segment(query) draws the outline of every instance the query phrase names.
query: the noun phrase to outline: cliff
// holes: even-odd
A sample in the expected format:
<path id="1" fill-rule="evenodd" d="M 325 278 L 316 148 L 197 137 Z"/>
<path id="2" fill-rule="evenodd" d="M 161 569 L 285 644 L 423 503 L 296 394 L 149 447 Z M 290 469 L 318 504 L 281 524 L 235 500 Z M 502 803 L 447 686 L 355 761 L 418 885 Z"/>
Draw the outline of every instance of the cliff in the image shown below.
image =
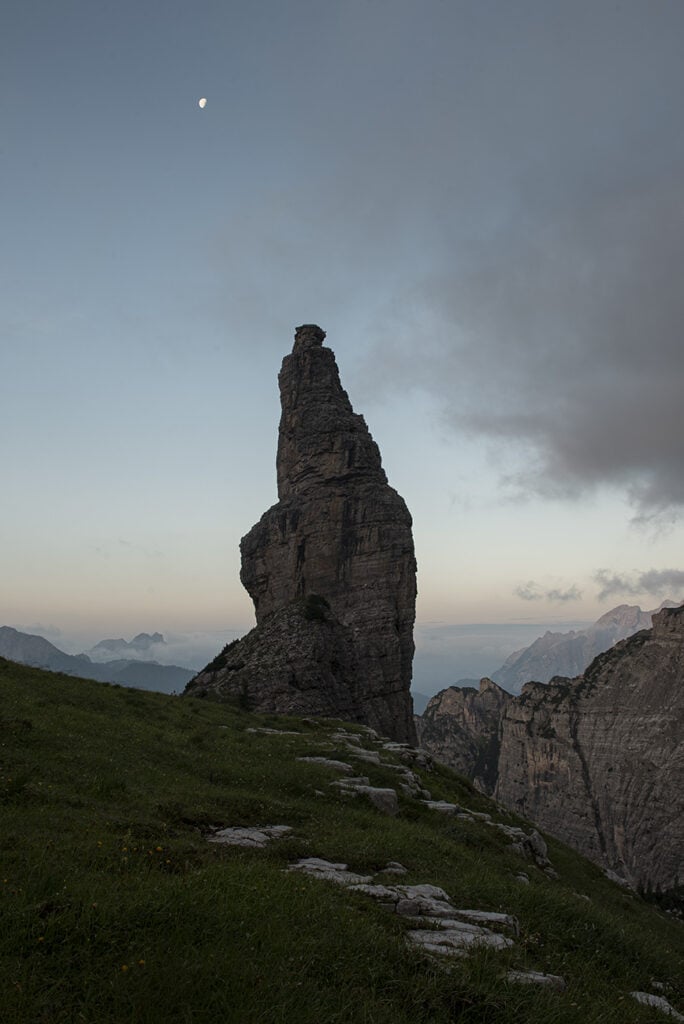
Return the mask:
<path id="1" fill-rule="evenodd" d="M 453 694 L 448 689 L 431 699 L 420 727 L 421 744 L 442 760 L 476 779 L 481 789 L 638 887 L 672 889 L 684 880 L 684 607 L 662 610 L 654 615 L 652 629 L 638 632 L 595 659 L 583 675 L 570 679 L 557 677 L 548 685 L 528 682 L 518 698 L 500 692 L 492 699 L 493 683 L 484 680 L 480 690 Z M 482 772 L 478 758 L 483 750 L 490 751 L 486 771 Z"/>
<path id="2" fill-rule="evenodd" d="M 186 694 L 239 699 L 253 710 L 331 715 L 365 723 L 400 742 L 415 739 L 410 693 L 416 589 L 416 570 L 410 515 L 402 498 L 387 483 L 379 451 L 362 417 L 355 413 L 341 384 L 333 351 L 323 346 L 324 332 L 314 324 L 297 328 L 293 352 L 284 358 L 279 378 L 281 406 L 277 459 L 278 500 L 241 541 L 241 579 L 254 603 L 257 625 L 251 633 L 225 651 L 187 686 Z"/>

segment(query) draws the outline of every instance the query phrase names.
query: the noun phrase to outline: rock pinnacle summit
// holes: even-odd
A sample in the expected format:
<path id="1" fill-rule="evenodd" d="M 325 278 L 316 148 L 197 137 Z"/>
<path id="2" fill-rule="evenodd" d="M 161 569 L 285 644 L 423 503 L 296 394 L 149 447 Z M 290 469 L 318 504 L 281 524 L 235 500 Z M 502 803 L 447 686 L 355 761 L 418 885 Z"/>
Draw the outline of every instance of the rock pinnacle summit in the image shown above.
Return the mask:
<path id="1" fill-rule="evenodd" d="M 410 692 L 416 591 L 416 568 L 410 515 L 402 498 L 388 484 L 378 449 L 361 415 L 355 413 L 341 383 L 333 351 L 323 345 L 326 333 L 315 324 L 297 327 L 292 353 L 284 358 L 279 376 L 281 407 L 277 459 L 278 501 L 241 540 L 241 579 L 254 603 L 257 625 L 247 636 L 229 646 L 187 685 L 186 694 L 226 699 L 238 697 L 252 710 L 331 716 L 364 723 L 397 740 L 415 742 Z"/>

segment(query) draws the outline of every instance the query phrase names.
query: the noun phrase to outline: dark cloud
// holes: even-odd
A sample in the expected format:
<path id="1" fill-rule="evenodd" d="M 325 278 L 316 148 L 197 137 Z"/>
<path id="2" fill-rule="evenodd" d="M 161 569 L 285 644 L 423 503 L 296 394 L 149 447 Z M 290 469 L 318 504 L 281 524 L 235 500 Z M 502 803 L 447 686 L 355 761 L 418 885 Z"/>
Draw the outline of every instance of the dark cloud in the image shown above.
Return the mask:
<path id="1" fill-rule="evenodd" d="M 582 599 L 582 592 L 574 585 L 565 590 L 556 588 L 545 590 L 532 580 L 520 585 L 513 590 L 514 595 L 526 601 L 532 601 L 545 600 L 549 602 L 558 602 L 563 603 Z"/>
<path id="2" fill-rule="evenodd" d="M 404 396 L 414 384 L 433 395 L 452 434 L 486 439 L 506 466 L 501 478 L 515 493 L 567 498 L 604 486 L 627 496 L 639 522 L 668 519 L 684 507 L 684 437 L 680 383 L 683 375 L 684 147 L 679 99 L 684 92 L 684 4 L 626 0 L 618 6 L 578 0 L 570 6 L 525 0 L 515 5 L 459 4 L 400 5 L 388 20 L 386 4 L 353 3 L 332 14 L 322 5 L 314 31 L 327 30 L 329 44 L 308 46 L 309 59 L 292 75 L 290 46 L 276 48 L 274 112 L 306 111 L 288 126 L 289 142 L 274 119 L 263 136 L 278 140 L 278 188 L 259 189 L 257 205 L 242 203 L 217 233 L 215 258 L 222 270 L 220 307 L 232 326 L 245 324 L 254 337 L 274 337 L 281 346 L 281 323 L 319 320 L 342 355 L 344 337 L 360 338 L 369 356 L 350 383 L 361 402 L 395 386 Z"/>
<path id="3" fill-rule="evenodd" d="M 600 569 L 594 575 L 594 581 L 600 586 L 599 599 L 603 600 L 617 594 L 632 596 L 647 594 L 662 597 L 666 595 L 674 599 L 684 593 L 684 571 L 675 569 L 657 570 L 653 569 L 646 571 L 629 574 L 617 574 L 605 569 Z"/>
<path id="4" fill-rule="evenodd" d="M 518 491 L 568 499 L 596 486 L 610 486 L 626 493 L 642 523 L 669 517 L 684 506 L 684 420 L 681 391 L 684 369 L 682 267 L 684 263 L 684 173 L 679 184 L 654 181 L 631 187 L 623 183 L 607 195 L 597 187 L 554 209 L 529 209 L 500 236 L 474 249 L 459 272 L 428 283 L 422 295 L 412 295 L 414 309 L 422 304 L 430 323 L 419 354 L 399 371 L 434 394 L 441 403 L 444 420 L 456 434 L 486 437 L 499 451 L 517 449 L 504 479 Z M 419 316 L 413 315 L 413 329 L 419 332 Z"/>
<path id="5" fill-rule="evenodd" d="M 636 34 L 639 6 L 627 4 L 623 19 L 610 24 L 600 14 L 595 34 L 581 16 L 575 28 L 551 17 L 545 53 L 554 59 L 548 65 L 528 47 L 529 70 L 518 64 L 514 81 L 498 73 L 500 111 L 486 106 L 494 139 L 487 154 L 480 149 L 484 125 L 459 124 L 467 164 L 471 140 L 483 161 L 481 189 L 460 178 L 463 189 L 469 188 L 481 221 L 464 226 L 453 218 L 437 181 L 432 214 L 442 216 L 441 256 L 419 284 L 394 298 L 380 353 L 383 379 L 423 387 L 438 399 L 446 423 L 456 435 L 485 438 L 509 465 L 502 477 L 518 493 L 568 498 L 605 485 L 627 496 L 642 523 L 669 517 L 684 508 L 684 439 L 681 385 L 684 369 L 682 267 L 684 263 L 684 145 L 675 96 L 684 93 L 684 49 L 664 36 L 665 23 L 648 25 L 644 8 L 643 35 Z M 504 108 L 519 134 L 510 138 L 499 117 Z M 567 46 L 560 47 L 552 29 L 567 30 Z M 678 31 L 684 27 L 681 9 L 670 9 Z M 500 150 L 505 141 L 511 145 L 510 157 Z M 497 178 L 486 156 L 496 162 Z"/>

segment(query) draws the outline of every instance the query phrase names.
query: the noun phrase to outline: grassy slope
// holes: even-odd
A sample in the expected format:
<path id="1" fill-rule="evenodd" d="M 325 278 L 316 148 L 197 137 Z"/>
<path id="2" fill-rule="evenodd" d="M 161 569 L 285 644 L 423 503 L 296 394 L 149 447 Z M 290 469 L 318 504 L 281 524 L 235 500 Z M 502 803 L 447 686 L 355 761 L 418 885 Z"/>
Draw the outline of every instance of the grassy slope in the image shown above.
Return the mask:
<path id="1" fill-rule="evenodd" d="M 630 1000 L 629 990 L 650 990 L 652 978 L 668 984 L 668 999 L 684 1010 L 683 926 L 606 881 L 597 868 L 552 840 L 548 852 L 562 879 L 553 881 L 529 865 L 529 887 L 514 879 L 523 866 L 497 830 L 442 816 L 405 797 L 398 818 L 386 818 L 365 802 L 341 797 L 327 786 L 336 775 L 329 769 L 295 762 L 299 754 L 349 755 L 328 740 L 334 725 L 251 716 L 236 708 L 99 684 L 25 668 L 0 659 L 0 987 L 3 1024 L 153 1022 L 296 1024 L 445 1024 L 449 1022 L 602 1022 L 620 1024 L 666 1018 Z M 406 948 L 404 922 L 362 896 L 282 869 L 299 856 L 323 856 L 370 874 L 396 859 L 410 870 L 402 881 L 441 884 L 459 906 L 513 912 L 521 922 L 521 938 L 505 952 L 482 951 L 445 969 Z M 234 824 L 290 824 L 295 832 L 262 851 L 231 849 L 206 843 L 208 828 Z M 511 822 L 453 772 L 440 768 L 422 775 L 434 798 L 450 799 Z M 567 978 L 565 993 L 508 984 L 503 976 L 508 967 L 549 971 Z M 253 724 L 302 729 L 299 736 L 250 734 L 244 730 Z M 386 768 L 363 765 L 373 784 L 396 784 L 396 775 Z"/>

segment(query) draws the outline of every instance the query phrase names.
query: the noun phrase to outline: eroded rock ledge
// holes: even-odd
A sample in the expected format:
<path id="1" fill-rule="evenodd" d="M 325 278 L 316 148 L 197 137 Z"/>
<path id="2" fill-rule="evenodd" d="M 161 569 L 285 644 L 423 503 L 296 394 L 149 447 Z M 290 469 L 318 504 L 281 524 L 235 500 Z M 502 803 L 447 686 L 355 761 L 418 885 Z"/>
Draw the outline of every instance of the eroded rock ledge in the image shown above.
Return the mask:
<path id="1" fill-rule="evenodd" d="M 368 725 L 401 742 L 415 739 L 410 693 L 416 589 L 416 569 L 410 515 L 402 498 L 388 485 L 378 449 L 362 416 L 355 413 L 341 384 L 333 351 L 322 345 L 326 334 L 316 325 L 304 325 L 296 330 L 293 352 L 284 358 L 279 378 L 282 411 L 277 454 L 278 500 L 241 541 L 241 579 L 254 602 L 257 625 L 245 638 L 230 646 L 188 684 L 186 695 L 240 698 L 252 710 L 335 716 Z"/>

